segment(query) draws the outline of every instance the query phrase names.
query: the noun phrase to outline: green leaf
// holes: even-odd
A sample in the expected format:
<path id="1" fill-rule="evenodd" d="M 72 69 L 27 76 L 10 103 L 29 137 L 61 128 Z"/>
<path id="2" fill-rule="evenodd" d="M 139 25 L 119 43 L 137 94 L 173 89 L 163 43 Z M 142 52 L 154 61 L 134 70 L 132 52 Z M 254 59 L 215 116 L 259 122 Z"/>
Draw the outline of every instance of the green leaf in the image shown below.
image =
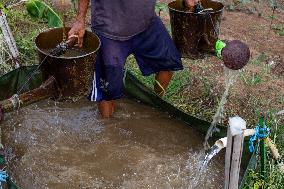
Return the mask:
<path id="1" fill-rule="evenodd" d="M 30 0 L 26 3 L 26 7 L 29 14 L 31 16 L 38 19 L 43 19 L 48 21 L 48 25 L 50 28 L 57 27 L 62 27 L 63 25 L 63 23 L 60 17 L 53 9 L 43 2 L 39 0 Z"/>
<path id="2" fill-rule="evenodd" d="M 5 13 L 7 13 L 8 10 L 6 9 L 3 3 L 0 3 L 0 10 L 4 12 Z"/>
<path id="3" fill-rule="evenodd" d="M 168 4 L 162 3 L 157 2 L 155 6 L 155 11 L 158 13 L 162 11 L 163 11 L 167 10 L 168 6 L 166 5 Z"/>

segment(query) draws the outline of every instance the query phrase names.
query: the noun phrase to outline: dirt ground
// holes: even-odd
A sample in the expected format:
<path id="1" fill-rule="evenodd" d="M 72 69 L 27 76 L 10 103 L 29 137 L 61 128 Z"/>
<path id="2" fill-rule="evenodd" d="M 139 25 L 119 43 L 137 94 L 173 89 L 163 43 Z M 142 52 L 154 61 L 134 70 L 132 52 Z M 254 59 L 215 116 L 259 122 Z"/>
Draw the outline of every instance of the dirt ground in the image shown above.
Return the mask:
<path id="1" fill-rule="evenodd" d="M 282 34 L 284 25 L 284 16 L 283 1 L 274 12 L 273 20 L 271 19 L 272 9 L 269 5 L 269 2 L 249 2 L 245 3 L 239 2 L 235 3 L 226 1 L 221 23 L 219 38 L 227 40 L 237 39 L 247 43 L 250 48 L 251 54 L 251 58 L 250 62 L 242 71 L 239 78 L 231 90 L 226 107 L 226 118 L 234 115 L 238 115 L 244 118 L 252 125 L 258 120 L 257 116 L 258 112 L 268 112 L 272 111 L 277 112 L 284 109 L 284 35 Z M 187 105 L 194 104 L 199 107 L 198 111 L 184 108 L 190 113 L 195 114 L 209 120 L 214 113 L 220 98 L 224 90 L 224 76 L 222 62 L 214 56 L 208 55 L 203 59 L 198 60 L 183 59 L 184 66 L 189 68 L 189 74 L 192 76 L 189 82 L 182 90 L 182 95 L 187 97 L 180 103 L 180 107 Z M 169 26 L 170 19 L 167 11 L 162 11 L 161 15 L 165 24 Z M 170 0 L 162 0 L 160 2 L 166 3 Z"/>

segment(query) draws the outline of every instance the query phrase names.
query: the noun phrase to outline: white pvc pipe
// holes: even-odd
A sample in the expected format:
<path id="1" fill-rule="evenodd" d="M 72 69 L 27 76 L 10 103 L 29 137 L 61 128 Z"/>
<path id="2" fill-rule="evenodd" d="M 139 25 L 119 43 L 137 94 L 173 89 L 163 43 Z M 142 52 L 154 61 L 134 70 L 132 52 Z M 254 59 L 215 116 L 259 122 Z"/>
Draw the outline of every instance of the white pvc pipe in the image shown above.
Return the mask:
<path id="1" fill-rule="evenodd" d="M 278 160 L 281 157 L 276 146 L 271 140 L 270 138 L 266 138 L 265 141 L 268 147 L 271 151 L 272 155 L 273 155 L 274 159 Z M 215 144 L 220 150 L 227 147 L 227 136 L 216 141 Z M 245 130 L 244 131 L 244 137 L 250 136 L 255 134 L 255 130 L 253 129 L 247 129 Z M 281 162 L 277 165 L 280 171 L 280 172 L 284 173 L 284 163 L 282 162 Z"/>
<path id="2" fill-rule="evenodd" d="M 222 138 L 216 141 L 215 144 L 217 146 L 221 149 L 225 148 L 226 146 L 227 148 L 227 137 L 223 137 L 225 138 Z M 255 134 L 255 130 L 253 129 L 247 129 L 243 131 L 244 133 L 244 137 L 250 136 L 254 134 Z"/>
<path id="3" fill-rule="evenodd" d="M 243 134 L 243 138 L 244 137 L 250 136 L 255 134 L 255 129 L 246 129 L 246 121 L 239 117 L 234 117 L 229 119 L 229 123 L 232 137 L 233 136 Z M 279 160 L 280 160 L 280 156 L 281 157 L 276 146 L 272 141 L 270 138 L 264 138 L 265 142 L 270 150 L 272 154 L 274 159 Z M 225 137 L 220 139 L 215 142 L 215 146 L 217 146 L 220 150 L 227 147 L 228 140 L 227 137 Z M 280 172 L 284 173 L 284 164 L 283 162 L 279 162 L 277 165 L 280 171 Z"/>

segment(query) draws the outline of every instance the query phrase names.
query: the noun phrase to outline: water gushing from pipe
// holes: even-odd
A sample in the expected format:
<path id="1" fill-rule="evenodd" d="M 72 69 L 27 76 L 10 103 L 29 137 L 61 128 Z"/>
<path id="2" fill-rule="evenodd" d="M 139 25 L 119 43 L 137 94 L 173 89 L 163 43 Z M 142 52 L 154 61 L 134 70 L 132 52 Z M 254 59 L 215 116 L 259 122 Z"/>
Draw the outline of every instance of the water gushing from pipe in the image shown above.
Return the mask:
<path id="1" fill-rule="evenodd" d="M 227 101 L 227 98 L 229 94 L 229 91 L 231 87 L 236 81 L 238 77 L 240 72 L 237 70 L 232 70 L 226 67 L 224 67 L 225 79 L 225 90 L 222 96 L 221 100 L 219 104 L 216 112 L 214 116 L 213 115 L 213 120 L 208 130 L 205 138 L 204 147 L 205 149 L 209 149 L 210 147 L 208 141 L 214 132 L 218 131 L 216 125 L 221 122 L 221 121 L 224 116 L 223 116 L 225 109 L 225 105 Z"/>

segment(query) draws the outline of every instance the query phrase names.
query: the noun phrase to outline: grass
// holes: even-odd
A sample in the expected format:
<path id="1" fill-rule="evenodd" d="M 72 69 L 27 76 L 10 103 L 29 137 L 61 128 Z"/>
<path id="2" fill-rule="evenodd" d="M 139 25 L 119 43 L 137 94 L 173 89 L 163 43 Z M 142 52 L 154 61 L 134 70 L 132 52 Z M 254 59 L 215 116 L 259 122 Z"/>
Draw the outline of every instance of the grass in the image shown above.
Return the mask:
<path id="1" fill-rule="evenodd" d="M 258 84 L 262 82 L 262 79 L 260 74 L 258 73 L 242 73 L 241 76 L 242 81 L 247 85 L 249 86 L 253 86 Z"/>
<path id="2" fill-rule="evenodd" d="M 268 55 L 263 52 L 261 53 L 255 58 L 251 60 L 250 61 L 251 64 L 260 65 L 262 63 L 267 60 L 268 56 Z"/>
<path id="3" fill-rule="evenodd" d="M 174 75 L 172 80 L 168 87 L 167 91 L 164 97 L 163 96 L 164 100 L 165 100 L 169 102 L 175 102 L 185 98 L 181 98 L 181 91 L 185 85 L 189 82 L 190 75 L 187 73 L 189 73 L 187 69 L 184 69 L 184 70 L 176 72 L 176 74 Z M 131 70 L 137 78 L 141 81 L 149 88 L 153 90 L 153 87 L 155 83 L 155 79 L 154 75 L 153 75 L 146 77 L 142 75 L 136 63 L 134 56 L 130 56 L 127 60 L 126 67 L 126 69 Z"/>
<path id="4" fill-rule="evenodd" d="M 250 170 L 247 179 L 244 189 L 283 189 L 284 187 L 284 172 L 281 172 L 276 162 L 272 157 L 272 153 L 268 150 L 267 157 L 268 160 L 266 165 L 267 171 L 267 176 L 268 177 L 264 178 L 260 175 L 260 165 L 258 160 L 257 169 L 254 171 Z M 279 152 L 283 151 L 284 147 L 283 141 L 284 125 L 284 124 L 281 124 L 281 119 L 279 115 L 275 115 L 275 112 L 271 112 L 269 117 L 270 117 L 267 121 L 267 123 L 271 130 L 270 138 L 274 141 L 278 148 Z"/>
<path id="5" fill-rule="evenodd" d="M 272 27 L 276 32 L 279 36 L 284 36 L 284 25 L 278 24 L 273 24 Z"/>
<path id="6" fill-rule="evenodd" d="M 10 10 L 7 14 L 7 19 L 17 44 L 17 46 L 19 50 L 22 62 L 24 65 L 28 65 L 37 64 L 37 53 L 35 49 L 34 40 L 37 35 L 42 31 L 48 28 L 45 21 L 32 19 L 27 13 L 25 9 L 26 8 L 20 7 L 22 8 L 16 8 L 12 10 Z"/>

